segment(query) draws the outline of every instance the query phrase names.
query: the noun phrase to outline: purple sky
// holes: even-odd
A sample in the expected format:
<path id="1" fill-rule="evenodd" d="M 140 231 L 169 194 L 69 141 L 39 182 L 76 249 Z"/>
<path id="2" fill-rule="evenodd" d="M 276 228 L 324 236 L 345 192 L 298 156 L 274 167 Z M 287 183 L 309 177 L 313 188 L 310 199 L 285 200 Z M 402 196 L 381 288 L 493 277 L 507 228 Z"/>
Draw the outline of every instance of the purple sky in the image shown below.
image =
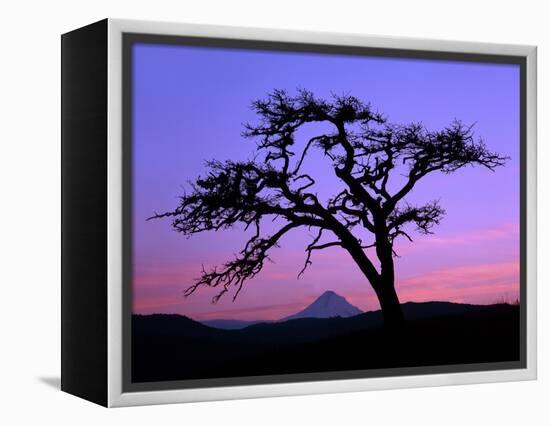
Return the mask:
<path id="1" fill-rule="evenodd" d="M 255 279 L 248 281 L 235 303 L 228 294 L 213 306 L 210 299 L 218 290 L 203 288 L 184 300 L 181 293 L 200 273 L 202 263 L 207 268 L 231 259 L 247 239 L 242 229 L 201 234 L 188 239 L 173 231 L 168 220 L 144 221 L 155 212 L 173 210 L 188 181 L 204 173 L 204 161 L 210 159 L 248 159 L 254 155 L 254 142 L 240 137 L 243 122 L 257 120 L 249 106 L 252 100 L 263 97 L 277 87 L 294 93 L 298 87 L 310 90 L 320 97 L 348 93 L 369 102 L 392 122 L 405 123 L 422 121 L 428 129 L 439 130 L 456 118 L 468 123 L 476 123 L 475 133 L 484 139 L 489 149 L 511 157 L 506 166 L 493 173 L 483 168 L 466 168 L 450 175 L 435 174 L 422 180 L 407 200 L 416 204 L 437 198 L 448 213 L 431 236 L 415 235 L 415 243 L 397 242 L 399 257 L 396 261 L 397 286 L 401 301 L 446 300 L 475 303 L 488 303 L 519 297 L 519 68 L 515 65 L 489 64 L 231 49 L 137 44 L 133 48 L 133 135 L 134 313 L 173 312 L 196 318 L 276 319 L 301 309 L 326 290 L 334 290 L 364 310 L 379 308 L 371 287 L 348 255 L 336 247 L 313 254 L 313 264 L 300 279 L 295 278 L 304 263 L 304 249 L 311 236 L 307 231 L 298 230 L 282 239 L 281 248 L 271 251 L 273 261 Z M 339 185 L 329 172 L 327 160 L 317 153 L 309 157 L 305 166 L 321 185 L 319 192 L 328 196 L 338 192 Z M 305 138 L 312 128 L 300 134 Z"/>

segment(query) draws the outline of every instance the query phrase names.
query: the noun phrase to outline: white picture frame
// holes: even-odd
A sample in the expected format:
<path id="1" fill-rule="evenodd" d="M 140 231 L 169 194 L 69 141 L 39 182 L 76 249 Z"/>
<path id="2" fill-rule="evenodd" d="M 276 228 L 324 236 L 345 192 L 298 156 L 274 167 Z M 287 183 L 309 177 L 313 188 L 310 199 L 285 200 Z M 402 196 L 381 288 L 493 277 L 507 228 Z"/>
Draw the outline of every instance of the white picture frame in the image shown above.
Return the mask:
<path id="1" fill-rule="evenodd" d="M 537 82 L 536 47 L 531 46 L 462 42 L 350 34 L 323 33 L 266 29 L 109 19 L 106 22 L 107 34 L 106 107 L 107 121 L 106 160 L 107 180 L 106 203 L 106 258 L 107 330 L 106 334 L 107 376 L 103 385 L 106 389 L 106 399 L 102 403 L 108 407 L 266 397 L 418 387 L 529 380 L 537 378 L 536 311 L 537 307 L 536 284 L 537 217 L 536 212 L 536 134 Z M 180 389 L 127 391 L 124 385 L 124 325 L 123 320 L 124 290 L 123 279 L 124 219 L 122 210 L 124 177 L 123 170 L 123 132 L 124 112 L 123 103 L 124 76 L 123 67 L 124 47 L 123 38 L 125 34 L 146 34 L 158 36 L 211 38 L 289 43 L 301 43 L 331 46 L 348 46 L 416 52 L 469 54 L 474 55 L 503 55 L 525 59 L 525 152 L 526 172 L 525 190 L 526 250 L 525 259 L 526 287 L 524 304 L 526 323 L 526 368 L 437 374 L 419 374 L 387 377 L 353 378 L 331 380 L 190 388 Z M 65 389 L 76 394 L 78 390 Z"/>

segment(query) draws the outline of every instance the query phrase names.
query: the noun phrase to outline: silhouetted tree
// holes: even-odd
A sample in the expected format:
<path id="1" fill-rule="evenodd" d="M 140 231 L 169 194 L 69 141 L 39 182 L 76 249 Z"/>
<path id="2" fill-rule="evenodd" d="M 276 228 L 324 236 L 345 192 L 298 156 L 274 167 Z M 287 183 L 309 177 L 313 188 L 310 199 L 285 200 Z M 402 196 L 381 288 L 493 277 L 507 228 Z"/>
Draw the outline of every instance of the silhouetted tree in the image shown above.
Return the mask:
<path id="1" fill-rule="evenodd" d="M 264 100 L 254 101 L 253 108 L 261 120 L 258 124 L 246 124 L 243 135 L 256 141 L 257 155 L 254 161 L 211 161 L 207 163 L 208 173 L 191 184 L 191 192 L 181 196 L 179 206 L 172 211 L 156 215 L 152 218 L 173 217 L 173 229 L 187 236 L 207 231 L 230 228 L 239 223 L 255 231 L 236 257 L 219 268 L 202 271 L 202 276 L 184 292 L 187 296 L 202 286 L 221 287 L 214 303 L 232 286 L 236 286 L 235 299 L 246 281 L 261 272 L 270 251 L 286 233 L 298 228 L 315 229 L 315 235 L 306 249 L 306 260 L 301 275 L 311 263 L 312 251 L 338 246 L 348 252 L 377 294 L 386 325 L 398 325 L 404 320 L 395 287 L 394 242 L 400 236 L 412 241 L 407 225 L 415 227 L 418 232 L 428 234 L 434 225 L 439 223 L 445 213 L 436 200 L 417 207 L 408 203 L 404 199 L 424 176 L 437 171 L 448 174 L 469 165 L 480 165 L 492 170 L 504 164 L 507 157 L 489 151 L 482 141 L 474 141 L 472 128 L 456 121 L 441 131 L 427 131 L 422 124 L 397 125 L 388 123 L 384 117 L 353 96 L 335 96 L 329 101 L 316 98 L 311 92 L 302 90 L 292 97 L 286 91 L 275 90 Z M 302 169 L 312 149 L 320 150 L 331 164 L 326 170 L 315 170 L 320 173 L 333 173 L 341 183 L 341 191 L 323 202 L 315 191 L 316 179 Z M 326 123 L 322 127 L 331 129 L 297 144 L 296 131 L 309 123 Z M 268 218 L 282 225 L 272 235 L 264 235 L 261 224 Z M 365 243 L 361 237 L 366 232 L 373 240 Z M 373 263 L 373 256 L 367 247 L 372 247 L 378 261 Z"/>

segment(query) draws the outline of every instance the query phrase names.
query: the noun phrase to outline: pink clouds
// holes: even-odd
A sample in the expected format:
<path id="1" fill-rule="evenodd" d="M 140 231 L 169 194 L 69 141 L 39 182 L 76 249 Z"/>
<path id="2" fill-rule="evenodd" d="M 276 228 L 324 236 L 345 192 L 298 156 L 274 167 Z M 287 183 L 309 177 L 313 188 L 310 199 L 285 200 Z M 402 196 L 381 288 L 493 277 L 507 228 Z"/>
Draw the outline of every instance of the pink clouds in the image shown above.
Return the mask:
<path id="1" fill-rule="evenodd" d="M 443 300 L 462 303 L 487 304 L 495 303 L 502 299 L 513 300 L 519 297 L 519 263 L 515 261 L 501 263 L 469 265 L 437 270 L 403 279 L 398 279 L 397 288 L 402 302 L 417 301 Z M 249 289 L 252 294 L 248 294 L 244 303 L 221 303 L 217 305 L 207 304 L 213 291 L 198 292 L 188 298 L 183 299 L 180 286 L 168 286 L 158 290 L 160 295 L 140 294 L 139 289 L 134 300 L 134 312 L 144 313 L 163 312 L 178 312 L 200 319 L 231 318 L 247 320 L 262 319 L 277 319 L 300 310 L 312 301 L 318 294 L 308 293 L 298 301 L 295 294 L 291 303 L 265 304 L 269 300 L 260 287 L 265 287 L 267 283 L 257 284 Z M 342 291 L 339 286 L 333 287 L 352 302 L 364 310 L 378 309 L 378 302 L 368 283 L 363 279 L 358 285 L 350 287 L 348 291 Z"/>
<path id="2" fill-rule="evenodd" d="M 480 242 L 486 242 L 490 240 L 517 239 L 519 234 L 519 224 L 508 223 L 495 227 L 482 229 L 478 229 L 458 234 L 444 236 L 430 235 L 429 237 L 422 240 L 422 244 L 453 245 L 462 245 Z"/>
<path id="3" fill-rule="evenodd" d="M 251 288 L 251 292 L 256 293 L 255 304 L 250 300 L 252 295 L 248 294 L 241 301 L 240 297 L 237 302 L 232 302 L 230 298 L 225 298 L 216 304 L 211 303 L 211 298 L 214 293 L 213 289 L 204 289 L 188 297 L 184 297 L 180 286 L 175 285 L 159 288 L 154 292 L 149 289 L 145 291 L 137 289 L 134 293 L 133 304 L 133 312 L 142 314 L 161 313 L 179 313 L 200 320 L 233 318 L 231 319 L 252 320 L 262 319 L 267 320 L 276 320 L 302 309 L 313 300 L 309 297 L 298 298 L 300 297 L 289 298 L 291 302 L 284 302 L 284 298 L 274 298 L 282 301 L 280 303 L 266 304 L 270 299 L 261 293 L 260 285 Z"/>
<path id="4" fill-rule="evenodd" d="M 408 254 L 414 252 L 434 250 L 447 250 L 453 248 L 457 250 L 463 250 L 469 247 L 480 247 L 495 246 L 499 249 L 514 249 L 517 253 L 519 250 L 519 225 L 516 223 L 505 223 L 500 225 L 486 228 L 473 229 L 465 232 L 441 234 L 437 233 L 424 236 L 416 236 L 413 243 L 402 239 L 397 241 L 396 249 L 400 255 Z M 502 244 L 506 241 L 509 244 Z"/>
<path id="5" fill-rule="evenodd" d="M 485 304 L 497 303 L 502 300 L 514 300 L 519 298 L 519 261 L 489 264 L 467 265 L 437 270 L 403 279 L 398 278 L 396 286 L 401 302 L 413 301 L 417 302 L 430 301 L 448 301 L 460 303 Z M 372 292 L 359 292 L 355 291 L 349 294 L 349 300 L 366 310 L 379 309 L 378 301 Z"/>
<path id="6" fill-rule="evenodd" d="M 426 274 L 397 281 L 398 292 L 402 301 L 446 300 L 450 301 L 485 304 L 494 303 L 503 297 L 515 298 L 519 297 L 519 262 L 514 261 L 504 263 L 468 265 L 445 269 L 436 270 Z"/>
<path id="7" fill-rule="evenodd" d="M 255 278 L 246 283 L 236 302 L 232 302 L 231 293 L 214 305 L 210 301 L 219 289 L 202 288 L 188 298 L 183 298 L 183 290 L 193 283 L 200 273 L 201 263 L 194 259 L 185 260 L 143 259 L 135 271 L 133 308 L 136 313 L 171 312 L 180 313 L 198 319 L 227 318 L 255 320 L 260 319 L 277 319 L 300 310 L 326 290 L 333 290 L 347 298 L 352 303 L 365 310 L 379 309 L 378 301 L 371 287 L 347 253 L 337 248 L 333 248 L 314 253 L 312 265 L 301 278 L 297 280 L 297 274 L 303 265 L 305 253 L 299 249 L 284 245 L 272 253 L 273 262 L 266 263 L 264 270 Z M 422 237 L 413 243 L 407 244 L 406 254 L 401 250 L 402 257 L 396 259 L 397 283 L 398 294 L 402 302 L 411 301 L 445 300 L 459 302 L 489 304 L 505 298 L 512 300 L 519 296 L 519 230 L 516 224 L 504 224 L 499 226 L 469 231 L 465 233 Z M 209 265 L 226 261 L 218 254 L 204 259 Z"/>

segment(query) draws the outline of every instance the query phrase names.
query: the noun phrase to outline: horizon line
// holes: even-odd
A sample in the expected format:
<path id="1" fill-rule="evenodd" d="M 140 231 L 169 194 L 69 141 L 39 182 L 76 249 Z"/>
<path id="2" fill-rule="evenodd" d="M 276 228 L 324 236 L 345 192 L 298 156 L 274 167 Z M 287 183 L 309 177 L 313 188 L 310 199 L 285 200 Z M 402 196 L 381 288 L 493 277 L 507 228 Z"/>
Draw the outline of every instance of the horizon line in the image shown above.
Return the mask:
<path id="1" fill-rule="evenodd" d="M 143 313 L 132 311 L 131 315 L 149 316 L 156 315 L 173 315 L 185 317 L 194 321 L 202 323 L 209 321 L 230 321 L 253 322 L 275 322 L 280 321 L 293 314 L 287 315 L 281 318 L 276 319 L 270 318 L 244 319 L 224 317 L 219 317 L 199 319 L 180 312 L 157 312 Z M 448 300 L 430 300 L 422 301 L 408 300 L 399 303 L 401 305 L 413 303 L 416 304 L 439 303 L 443 303 L 476 306 L 485 306 L 500 305 L 504 304 L 509 305 L 520 305 L 521 303 L 519 296 L 510 298 L 506 295 L 505 295 L 493 302 L 483 303 L 475 303 L 459 302 Z M 357 308 L 362 312 L 357 315 L 381 311 L 380 307 L 377 309 L 364 310 Z M 321 294 L 331 291 L 342 297 L 344 297 L 332 290 L 327 290 Z M 304 307 L 305 309 L 312 303 L 320 297 L 320 295 L 312 302 Z M 310 317 L 314 319 L 318 317 Z M 298 313 L 302 310 L 295 312 Z"/>

